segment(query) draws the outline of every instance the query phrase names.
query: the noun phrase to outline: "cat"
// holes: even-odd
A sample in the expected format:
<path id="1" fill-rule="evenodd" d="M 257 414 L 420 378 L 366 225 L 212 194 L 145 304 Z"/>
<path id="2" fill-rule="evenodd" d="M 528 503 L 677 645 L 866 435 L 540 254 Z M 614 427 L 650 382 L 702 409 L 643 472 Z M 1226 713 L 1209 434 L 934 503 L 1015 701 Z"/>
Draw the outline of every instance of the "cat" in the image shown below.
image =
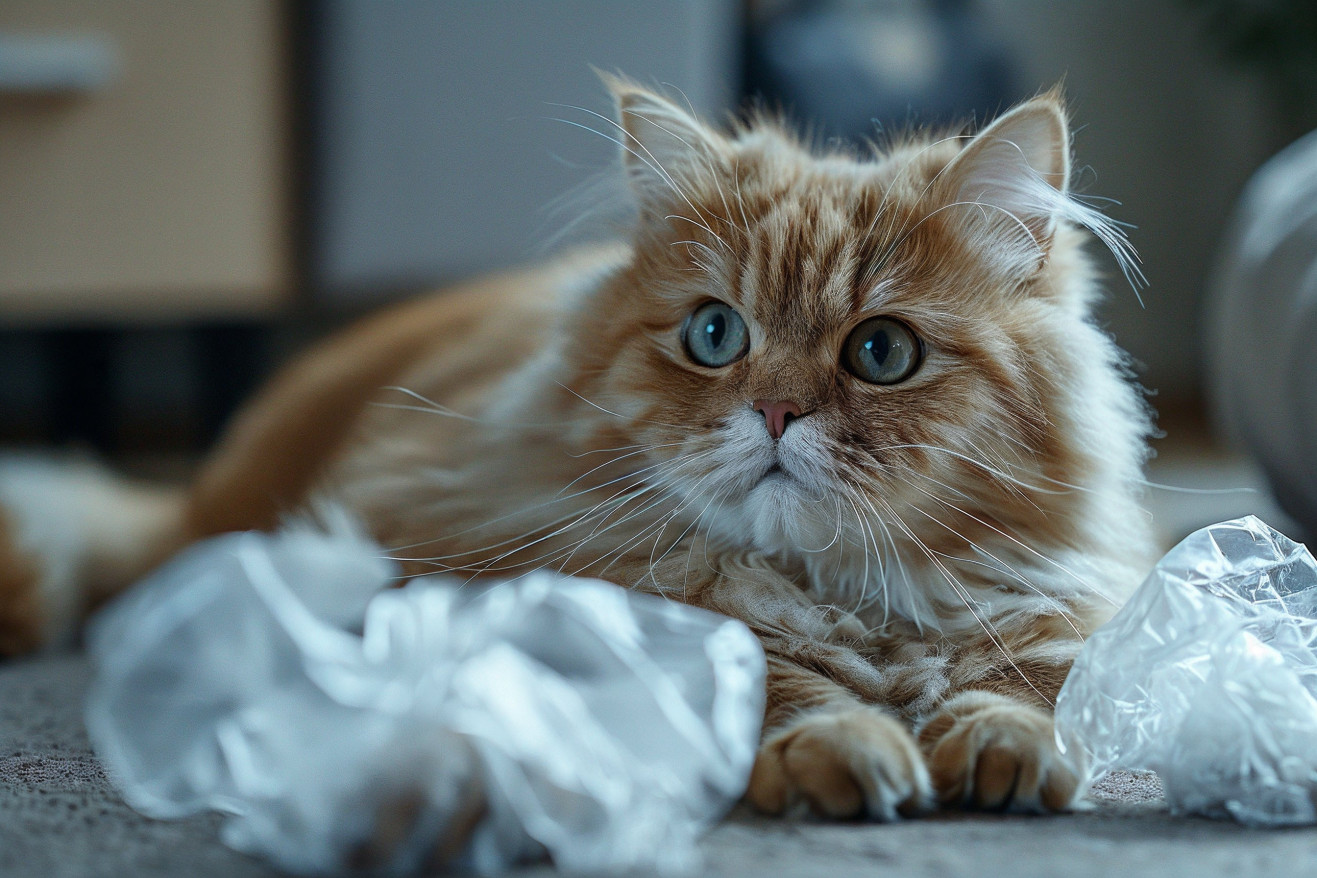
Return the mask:
<path id="1" fill-rule="evenodd" d="M 811 151 L 777 122 L 759 116 L 718 131 L 666 97 L 621 78 L 608 79 L 618 115 L 599 130 L 618 144 L 637 215 L 629 241 L 575 251 L 544 267 L 502 275 L 396 307 L 327 341 L 286 368 L 237 418 L 187 491 L 127 489 L 96 473 L 29 469 L 0 486 L 0 650 L 20 653 L 50 639 L 75 616 L 193 540 L 232 530 L 276 528 L 283 517 L 325 496 L 353 511 L 408 572 L 504 577 L 546 566 L 666 596 L 743 620 L 764 645 L 769 672 L 762 742 L 745 797 L 761 812 L 888 820 L 941 806 L 1057 812 L 1079 795 L 1084 766 L 1056 746 L 1049 709 L 1084 637 L 1113 612 L 1151 564 L 1152 541 L 1139 498 L 1151 416 L 1119 349 L 1093 322 L 1099 283 L 1084 246 L 1096 236 L 1137 273 L 1118 226 L 1071 195 L 1068 117 L 1057 90 L 1021 103 L 975 134 L 905 136 L 867 154 Z M 49 533 L 83 532 L 75 570 L 58 571 Z M 91 501 L 55 497 L 64 482 L 93 488 Z"/>

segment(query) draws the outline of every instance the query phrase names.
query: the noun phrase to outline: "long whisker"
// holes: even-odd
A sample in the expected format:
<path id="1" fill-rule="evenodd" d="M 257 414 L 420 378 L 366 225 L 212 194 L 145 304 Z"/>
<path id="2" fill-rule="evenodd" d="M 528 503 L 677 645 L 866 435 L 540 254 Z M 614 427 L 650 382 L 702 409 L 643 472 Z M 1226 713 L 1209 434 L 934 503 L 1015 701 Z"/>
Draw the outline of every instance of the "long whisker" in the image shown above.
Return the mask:
<path id="1" fill-rule="evenodd" d="M 1071 491 L 1083 491 L 1092 493 L 1091 489 L 1069 484 L 1044 476 L 1043 480 L 1059 485 L 1063 490 L 1051 489 L 1031 484 L 973 457 L 943 446 L 919 443 L 905 443 L 878 447 L 875 451 L 883 451 L 909 449 L 918 449 L 944 453 L 977 467 L 1003 481 L 1017 485 L 1028 490 L 1044 494 L 1062 495 Z"/>
<path id="2" fill-rule="evenodd" d="M 428 398 L 414 390 L 401 386 L 392 385 L 381 387 L 380 390 L 401 393 L 417 401 L 418 405 L 394 403 L 380 400 L 373 400 L 366 403 L 372 407 L 417 412 L 434 415 L 491 426 L 514 427 L 532 430 L 551 428 L 558 426 L 555 422 L 512 421 L 501 418 L 496 419 L 476 416 L 458 411 Z"/>
<path id="3" fill-rule="evenodd" d="M 682 595 L 688 595 L 690 575 L 693 568 L 694 550 L 702 542 L 698 539 L 699 533 L 698 526 L 695 531 L 695 539 L 690 540 L 682 585 Z M 717 492 L 701 513 L 700 517 L 706 516 L 714 501 L 718 502 L 714 508 L 714 516 L 721 510 L 726 499 L 730 496 L 732 490 L 730 484 Z M 707 570 L 717 572 L 708 557 L 708 542 L 707 537 L 712 531 L 712 516 L 708 516 L 705 528 L 706 538 L 703 542 L 703 562 Z"/>
<path id="4" fill-rule="evenodd" d="M 490 549 L 516 542 L 516 547 L 497 555 L 486 564 L 481 566 L 480 570 L 503 569 L 491 566 L 533 546 L 568 532 L 582 523 L 587 522 L 598 513 L 609 514 L 617 508 L 651 491 L 651 487 L 634 483 L 609 496 L 584 512 L 574 514 L 569 522 L 527 542 L 521 540 L 553 524 L 541 526 L 519 538 L 506 539 L 491 545 L 484 545 L 468 550 L 445 555 L 406 559 L 412 561 L 434 563 L 485 553 Z M 448 565 L 454 570 L 467 565 Z"/>
<path id="5" fill-rule="evenodd" d="M 650 484 L 631 495 L 621 504 L 607 509 L 591 531 L 575 542 L 576 549 L 603 533 L 652 508 L 671 494 L 671 490 L 655 484 Z M 629 513 L 620 520 L 600 529 L 609 516 L 619 510 L 633 499 L 657 490 L 661 492 L 649 504 Z M 709 449 L 669 461 L 662 461 L 641 471 L 653 471 L 663 467 L 678 468 L 707 457 L 714 453 L 717 449 Z M 588 521 L 590 516 L 603 505 L 623 493 L 619 491 L 566 528 L 562 528 L 547 537 L 556 536 L 571 528 Z M 573 548 L 568 554 L 568 559 L 577 550 Z M 534 545 L 541 538 L 527 545 Z"/>
<path id="6" fill-rule="evenodd" d="M 876 522 L 883 533 L 884 545 L 890 545 L 892 556 L 907 592 L 913 591 L 913 587 L 908 570 L 901 555 L 899 547 L 895 539 L 883 518 L 877 512 L 872 503 L 867 503 L 874 514 L 872 521 Z M 890 605 L 887 601 L 888 589 L 888 584 L 885 578 L 882 587 L 882 593 L 884 604 L 884 614 L 883 621 L 885 627 L 890 620 Z M 913 622 L 918 628 L 920 621 L 916 612 Z"/>
<path id="7" fill-rule="evenodd" d="M 732 229 L 739 231 L 731 217 L 731 209 L 722 186 L 721 175 L 714 166 L 712 158 L 706 150 L 695 149 L 683 138 L 670 131 L 663 129 L 683 143 L 693 154 L 702 160 L 709 177 L 713 182 L 723 207 L 724 215 L 713 214 Z M 726 243 L 719 236 L 715 235 L 726 248 Z M 744 231 L 748 234 L 749 230 L 747 225 Z M 692 109 L 692 116 L 696 115 Z"/>
<path id="8" fill-rule="evenodd" d="M 884 214 L 883 209 L 890 204 L 890 195 L 892 190 L 904 174 L 915 167 L 918 159 L 931 150 L 949 141 L 960 139 L 966 139 L 964 135 L 954 135 L 933 141 L 923 146 L 900 167 L 886 186 L 881 200 L 869 227 L 866 232 L 865 237 L 869 237 L 875 230 L 880 217 L 886 217 L 891 223 L 895 223 L 895 215 Z M 935 173 L 921 193 L 921 198 L 936 181 L 944 170 L 945 166 Z M 894 225 L 890 225 L 884 232 L 884 236 L 891 234 L 894 230 Z M 883 263 L 881 259 L 874 268 L 880 268 Z"/>
<path id="9" fill-rule="evenodd" d="M 723 195 L 721 186 L 718 182 L 718 175 L 705 151 L 696 148 L 684 138 L 649 117 L 640 116 L 640 118 L 682 143 L 691 155 L 703 158 L 721 197 Z M 730 253 L 731 249 L 725 240 L 705 224 L 704 229 Z M 724 208 L 728 213 L 729 217 L 720 217 L 729 227 L 733 225 L 730 219 L 730 209 L 724 196 L 722 198 Z M 703 219 L 699 209 L 690 202 L 689 198 L 685 198 L 687 204 Z M 653 155 L 646 149 L 647 154 Z M 641 147 L 645 148 L 642 142 Z"/>
<path id="10" fill-rule="evenodd" d="M 687 429 L 683 426 L 649 420 L 630 418 L 619 413 L 611 411 L 585 397 L 562 382 L 554 381 L 557 385 L 582 401 L 601 412 L 631 423 L 642 423 L 682 430 Z"/>
<path id="11" fill-rule="evenodd" d="M 960 514 L 993 531 L 1025 551 L 1069 576 L 1086 589 L 1113 606 L 1118 603 L 1091 583 L 1058 561 L 1046 555 L 999 527 L 961 508 L 907 480 L 907 484 L 939 503 Z"/>
<path id="12" fill-rule="evenodd" d="M 587 470 L 569 482 L 560 489 L 555 496 L 560 495 L 578 483 L 602 469 L 612 466 L 623 460 L 640 455 L 650 453 L 652 447 L 646 446 L 633 451 L 619 455 L 595 466 Z M 660 461 L 636 472 L 643 472 L 662 466 L 664 462 Z"/>
<path id="13" fill-rule="evenodd" d="M 676 546 L 680 544 L 693 529 L 694 535 L 697 539 L 701 527 L 705 528 L 707 533 L 712 526 L 709 514 L 711 508 L 716 512 L 721 510 L 724 500 L 731 494 L 731 486 L 725 486 L 713 494 L 699 513 L 695 515 L 690 526 L 672 542 L 664 554 L 655 559 L 651 553 L 651 572 L 655 565 L 663 560 Z M 692 538 L 690 551 L 693 552 L 696 540 Z M 688 559 L 687 578 L 689 575 L 689 552 Z"/>
<path id="14" fill-rule="evenodd" d="M 413 543 L 390 546 L 389 551 L 403 551 L 465 535 L 489 527 L 506 520 L 531 513 L 546 507 L 562 503 L 590 493 L 598 491 L 624 480 L 633 479 L 642 474 L 667 464 L 672 461 L 662 461 L 649 467 L 629 472 L 599 484 L 591 486 L 564 496 L 556 496 L 548 500 L 529 507 L 522 508 L 461 530 L 444 534 L 434 538 Z M 667 443 L 653 448 L 665 447 L 681 443 Z"/>
<path id="15" fill-rule="evenodd" d="M 615 144 L 645 165 L 694 210 L 699 211 L 678 185 L 676 181 L 643 144 L 638 142 L 626 129 L 613 119 L 587 108 L 551 102 L 546 102 L 551 106 L 580 111 L 596 117 L 615 127 L 630 141 L 636 141 L 636 145 L 645 151 L 645 156 L 638 152 L 627 143 L 594 128 L 572 120 L 559 117 L 551 117 L 551 121 L 557 121 L 587 131 Z"/>
<path id="16" fill-rule="evenodd" d="M 983 554 L 1000 566 L 995 568 L 985 565 L 1000 572 L 1003 568 L 1018 582 L 1043 599 L 1057 611 L 1081 640 L 1085 637 L 1079 629 L 1069 608 L 1054 596 L 1047 594 L 1033 584 L 1016 569 L 974 541 L 966 537 L 954 528 L 920 507 L 911 505 L 913 509 L 962 540 L 973 549 Z M 946 555 L 942 555 L 950 560 L 968 561 Z"/>
<path id="17" fill-rule="evenodd" d="M 677 446 L 683 443 L 678 442 L 673 442 L 654 445 L 650 445 L 646 443 L 635 443 L 627 445 L 608 448 L 603 448 L 591 449 L 586 451 L 573 453 L 565 452 L 566 456 L 573 458 L 581 458 L 596 454 L 620 451 L 626 451 L 641 448 L 653 448 L 653 449 Z"/>
<path id="18" fill-rule="evenodd" d="M 852 488 L 873 514 L 872 520 L 877 522 L 883 531 L 886 541 L 891 545 L 893 557 L 901 574 L 902 580 L 907 594 L 914 594 L 914 587 L 907 569 L 901 556 L 898 544 L 884 520 L 871 500 L 852 485 Z M 884 610 L 883 625 L 886 626 L 890 620 L 891 606 L 887 599 L 887 584 L 884 580 L 883 588 Z M 922 630 L 922 622 L 918 614 L 918 601 L 911 601 L 911 621 L 918 629 Z"/>
<path id="19" fill-rule="evenodd" d="M 868 547 L 865 541 L 865 526 L 864 519 L 852 498 L 846 497 L 856 515 L 857 523 L 860 527 L 861 545 L 864 557 L 864 565 L 862 574 L 861 591 L 856 605 L 862 608 L 864 604 L 869 580 L 869 554 Z"/>
<path id="20" fill-rule="evenodd" d="M 617 144 L 647 166 L 666 183 L 702 221 L 703 216 L 700 210 L 682 189 L 678 185 L 675 179 L 646 146 L 616 121 L 595 111 L 582 107 L 550 102 L 550 105 L 584 112 L 601 120 L 617 129 L 629 142 L 633 142 L 646 154 L 642 156 L 627 144 L 587 126 L 564 119 L 559 120 L 599 135 Z M 694 149 L 685 140 L 647 117 L 641 115 L 637 117 L 674 137 L 689 148 Z M 701 223 L 697 223 L 729 252 L 731 252 L 729 245 L 709 227 Z"/>
<path id="21" fill-rule="evenodd" d="M 838 511 L 834 517 L 837 523 L 833 535 L 827 544 L 818 548 L 813 548 L 801 546 L 797 549 L 804 554 L 821 554 L 826 552 L 838 543 L 842 538 L 842 520 L 840 514 L 840 497 L 837 497 L 838 507 Z M 823 498 L 820 497 L 815 503 L 821 503 Z"/>
<path id="22" fill-rule="evenodd" d="M 507 564 L 499 563 L 518 554 L 531 546 L 567 532 L 578 525 L 587 524 L 596 519 L 604 519 L 622 509 L 628 504 L 653 490 L 647 486 L 603 502 L 568 526 L 541 538 L 503 553 L 475 567 L 464 565 L 461 569 L 472 570 L 467 582 L 492 571 L 521 571 L 538 569 L 590 539 L 589 535 L 571 541 L 564 545 L 549 546 L 546 552 L 530 558 L 517 560 Z"/>
<path id="23" fill-rule="evenodd" d="M 692 502 L 691 497 L 697 496 L 700 485 L 715 474 L 715 470 L 709 470 L 690 489 L 685 492 L 686 496 L 675 508 L 648 525 L 632 538 L 613 550 L 590 561 L 585 567 L 598 563 L 612 555 L 619 557 L 632 547 L 644 541 L 650 534 L 663 527 Z M 589 540 L 624 524 L 637 515 L 642 514 L 676 493 L 673 488 L 665 488 L 659 496 L 646 507 L 629 514 L 626 518 L 610 524 L 597 533 L 591 533 Z M 611 562 L 599 572 L 605 571 L 615 562 Z M 575 548 L 563 564 L 576 552 Z"/>
<path id="24" fill-rule="evenodd" d="M 1019 667 L 1000 636 L 979 613 L 967 588 L 958 580 L 938 557 L 908 526 L 885 499 L 878 498 L 879 503 L 893 516 L 894 521 L 937 568 L 994 645 L 1018 675 L 1045 703 L 1052 704 L 1051 700 L 1042 693 Z"/>

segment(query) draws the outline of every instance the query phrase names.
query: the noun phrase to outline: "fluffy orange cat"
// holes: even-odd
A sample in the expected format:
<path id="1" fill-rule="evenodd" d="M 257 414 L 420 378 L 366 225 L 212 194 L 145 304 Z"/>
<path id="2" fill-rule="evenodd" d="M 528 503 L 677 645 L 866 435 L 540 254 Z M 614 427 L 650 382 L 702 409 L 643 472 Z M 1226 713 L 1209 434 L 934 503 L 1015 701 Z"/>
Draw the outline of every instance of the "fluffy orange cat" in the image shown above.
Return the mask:
<path id="1" fill-rule="evenodd" d="M 1083 245 L 1094 235 L 1127 257 L 1113 224 L 1069 194 L 1069 139 L 1064 107 L 1054 92 L 1023 103 L 974 136 L 914 137 L 871 155 L 815 154 L 763 119 L 722 134 L 663 97 L 620 80 L 611 82 L 621 117 L 614 131 L 639 212 L 630 241 L 403 305 L 332 339 L 290 366 L 240 416 L 186 494 L 124 487 L 96 474 L 10 464 L 0 490 L 0 651 L 28 651 L 187 542 L 227 530 L 270 527 L 324 496 L 349 507 L 409 571 L 505 576 L 547 566 L 674 598 L 744 620 L 768 653 L 768 701 L 762 745 L 746 796 L 760 810 L 881 819 L 942 805 L 1052 811 L 1072 804 L 1081 770 L 1054 745 L 1050 706 L 1085 635 L 1109 615 L 1149 566 L 1151 541 L 1137 498 L 1149 419 L 1115 345 L 1092 323 L 1097 284 Z"/>

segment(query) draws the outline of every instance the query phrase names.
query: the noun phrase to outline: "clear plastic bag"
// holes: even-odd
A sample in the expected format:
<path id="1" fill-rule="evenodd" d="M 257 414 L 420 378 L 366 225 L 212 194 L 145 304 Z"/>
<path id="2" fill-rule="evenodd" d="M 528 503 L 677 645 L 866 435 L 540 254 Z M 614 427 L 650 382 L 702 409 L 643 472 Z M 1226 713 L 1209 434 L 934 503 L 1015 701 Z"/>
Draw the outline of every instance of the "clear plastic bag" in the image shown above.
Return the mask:
<path id="1" fill-rule="evenodd" d="M 1151 770 L 1160 774 L 1169 806 L 1176 812 L 1231 818 L 1250 825 L 1279 826 L 1317 823 L 1317 565 L 1309 551 L 1251 516 L 1200 529 L 1170 551 L 1113 620 L 1093 634 L 1079 655 L 1057 701 L 1056 714 L 1058 744 L 1086 748 L 1097 776 L 1114 769 Z"/>
<path id="2" fill-rule="evenodd" d="M 274 536 L 251 533 L 222 536 L 194 547 L 103 612 L 91 628 L 90 649 L 96 670 L 87 708 L 93 743 L 129 803 L 150 817 L 173 818 L 212 809 L 232 814 L 223 831 L 226 843 L 299 873 L 367 868 L 397 874 L 423 867 L 436 855 L 486 874 L 546 853 L 562 868 L 592 871 L 646 866 L 668 871 L 693 866 L 697 835 L 741 796 L 753 761 L 763 709 L 764 657 L 755 637 L 739 622 L 602 582 L 540 573 L 486 587 L 434 576 L 382 591 L 395 573 L 373 545 L 342 520 L 328 533 L 298 526 Z"/>

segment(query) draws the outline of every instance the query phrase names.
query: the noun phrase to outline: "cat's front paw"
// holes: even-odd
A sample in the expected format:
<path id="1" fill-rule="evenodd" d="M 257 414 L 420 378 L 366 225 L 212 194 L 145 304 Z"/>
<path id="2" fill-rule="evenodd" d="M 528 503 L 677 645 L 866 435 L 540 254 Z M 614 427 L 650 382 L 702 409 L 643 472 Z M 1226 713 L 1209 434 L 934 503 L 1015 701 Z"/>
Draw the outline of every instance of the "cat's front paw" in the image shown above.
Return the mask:
<path id="1" fill-rule="evenodd" d="M 956 697 L 943 706 L 920 731 L 919 741 L 927 760 L 939 801 L 946 806 L 1039 813 L 1069 809 L 1081 790 L 1084 769 L 1073 754 L 1064 756 L 1055 745 L 1053 719 L 1047 712 L 1000 695 L 983 692 L 969 692 Z"/>
<path id="2" fill-rule="evenodd" d="M 864 707 L 835 712 L 819 712 L 804 715 L 768 737 L 761 746 L 754 765 L 746 798 L 762 812 L 779 815 L 806 804 L 822 816 L 838 818 L 866 817 L 886 821 L 928 810 L 932 801 L 930 777 L 912 733 L 896 719 L 876 709 Z"/>

